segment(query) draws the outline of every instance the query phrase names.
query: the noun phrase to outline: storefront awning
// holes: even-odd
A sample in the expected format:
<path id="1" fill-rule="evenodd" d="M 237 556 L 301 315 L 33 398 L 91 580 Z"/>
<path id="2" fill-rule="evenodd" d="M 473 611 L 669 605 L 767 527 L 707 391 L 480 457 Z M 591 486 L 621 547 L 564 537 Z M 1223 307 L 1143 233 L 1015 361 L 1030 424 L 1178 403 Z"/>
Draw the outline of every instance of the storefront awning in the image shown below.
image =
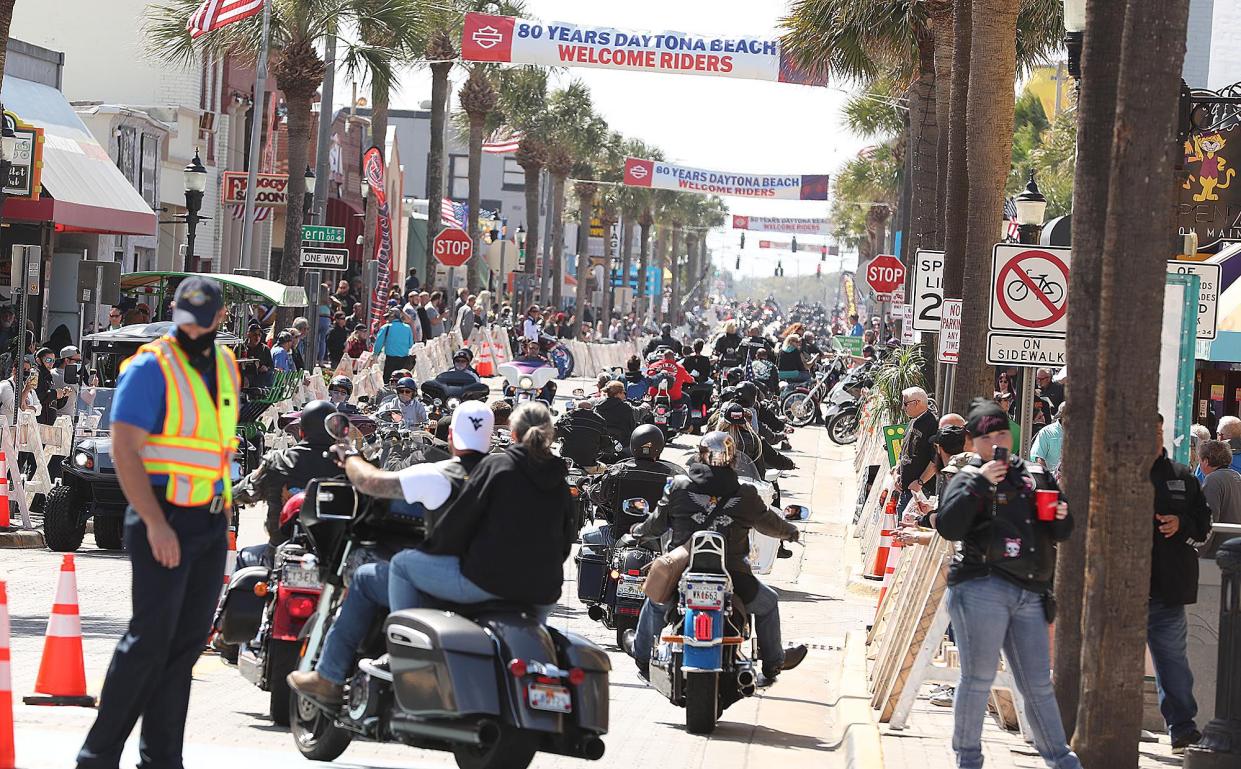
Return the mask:
<path id="1" fill-rule="evenodd" d="M 3 218 L 8 219 L 54 223 L 59 230 L 141 235 L 153 235 L 157 228 L 157 216 L 90 133 L 61 92 L 49 86 L 5 75 L 0 94 L 6 109 L 14 113 L 23 121 L 43 128 L 45 132 L 42 179 L 45 194 L 38 200 L 11 198 L 4 201 Z"/>
<path id="2" fill-rule="evenodd" d="M 1216 338 L 1212 340 L 1199 340 L 1197 344 L 1197 351 L 1196 358 L 1212 362 L 1241 363 L 1241 332 L 1237 331 L 1218 330 Z"/>

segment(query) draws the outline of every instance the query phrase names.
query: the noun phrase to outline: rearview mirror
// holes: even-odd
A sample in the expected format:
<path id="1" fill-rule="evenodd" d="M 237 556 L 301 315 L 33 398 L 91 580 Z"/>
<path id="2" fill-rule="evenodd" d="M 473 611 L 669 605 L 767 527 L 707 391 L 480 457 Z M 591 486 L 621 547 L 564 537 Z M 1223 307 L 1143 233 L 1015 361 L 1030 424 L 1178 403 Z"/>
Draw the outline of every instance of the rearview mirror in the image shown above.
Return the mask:
<path id="1" fill-rule="evenodd" d="M 649 507 L 649 502 L 644 498 L 631 498 L 623 501 L 622 506 L 622 510 L 626 515 L 638 517 L 646 517 Z"/>
<path id="2" fill-rule="evenodd" d="M 585 390 L 579 387 L 572 390 L 572 395 L 576 398 L 585 398 Z"/>
<path id="3" fill-rule="evenodd" d="M 786 520 L 807 520 L 810 516 L 810 507 L 803 505 L 791 504 L 784 507 L 784 511 Z"/>
<path id="4" fill-rule="evenodd" d="M 348 439 L 350 422 L 348 416 L 340 412 L 336 412 L 327 416 L 324 422 L 325 431 L 334 439 L 339 441 Z"/>

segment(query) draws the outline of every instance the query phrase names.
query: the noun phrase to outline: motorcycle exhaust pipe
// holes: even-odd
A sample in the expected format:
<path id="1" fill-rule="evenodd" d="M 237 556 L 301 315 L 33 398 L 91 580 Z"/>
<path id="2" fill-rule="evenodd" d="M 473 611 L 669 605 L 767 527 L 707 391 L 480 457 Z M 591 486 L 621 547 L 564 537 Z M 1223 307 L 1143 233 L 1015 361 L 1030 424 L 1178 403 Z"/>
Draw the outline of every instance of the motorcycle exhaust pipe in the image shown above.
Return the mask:
<path id="1" fill-rule="evenodd" d="M 394 731 L 427 738 L 474 745 L 491 745 L 500 738 L 500 728 L 495 722 L 488 720 L 470 723 L 430 720 L 412 717 L 401 713 L 393 713 L 391 727 Z"/>
<path id="2" fill-rule="evenodd" d="M 591 736 L 583 739 L 579 748 L 581 757 L 587 760 L 597 760 L 601 759 L 605 752 L 605 746 L 602 740 L 597 736 Z"/>
<path id="3" fill-rule="evenodd" d="M 598 605 L 590 605 L 588 608 L 588 617 L 593 621 L 601 621 L 604 616 L 604 611 L 602 607 Z"/>
<path id="4" fill-rule="evenodd" d="M 736 675 L 737 686 L 742 695 L 748 697 L 754 694 L 756 686 L 756 680 L 753 671 L 749 669 L 741 669 Z"/>

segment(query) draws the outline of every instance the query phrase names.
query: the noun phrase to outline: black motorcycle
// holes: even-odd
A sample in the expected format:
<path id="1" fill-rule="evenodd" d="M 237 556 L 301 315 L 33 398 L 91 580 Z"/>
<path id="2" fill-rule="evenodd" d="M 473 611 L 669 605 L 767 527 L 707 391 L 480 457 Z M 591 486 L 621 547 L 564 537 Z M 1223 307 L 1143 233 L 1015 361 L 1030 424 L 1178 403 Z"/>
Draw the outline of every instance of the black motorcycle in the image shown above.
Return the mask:
<path id="1" fill-rule="evenodd" d="M 656 554 L 639 544 L 628 547 L 619 547 L 615 544 L 632 523 L 643 520 L 649 508 L 649 502 L 641 497 L 623 501 L 623 516 L 618 524 L 606 522 L 583 532 L 580 547 L 575 556 L 579 598 L 588 608 L 588 616 L 616 633 L 616 645 L 627 654 L 632 654 L 634 634 L 645 597 L 642 588 L 646 572 Z"/>
<path id="2" fill-rule="evenodd" d="M 524 769 L 539 751 L 595 760 L 605 753 L 602 738 L 608 728 L 608 657 L 602 650 L 580 637 L 543 626 L 525 605 L 499 601 L 473 605 L 440 604 L 435 608 L 397 611 L 376 622 L 364 643 L 355 671 L 346 682 L 344 704 L 331 708 L 294 692 L 289 721 L 299 751 L 310 760 L 333 761 L 357 738 L 451 752 L 462 769 Z M 421 519 L 394 513 L 383 501 L 365 498 L 346 480 L 316 480 L 309 489 L 300 517 L 320 556 L 320 573 L 325 583 L 316 612 L 305 629 L 299 669 L 310 670 L 321 652 L 326 632 L 342 606 L 344 589 L 357 563 L 375 559 L 371 545 L 381 542 L 390 550 L 417 545 L 424 533 Z M 329 416 L 329 433 L 338 427 Z"/>
<path id="3" fill-rule="evenodd" d="M 827 398 L 827 406 L 823 416 L 829 439 L 840 445 L 849 445 L 857 440 L 860 421 L 860 411 L 863 391 L 874 385 L 873 370 L 870 364 L 863 364 L 847 372 L 836 384 Z"/>

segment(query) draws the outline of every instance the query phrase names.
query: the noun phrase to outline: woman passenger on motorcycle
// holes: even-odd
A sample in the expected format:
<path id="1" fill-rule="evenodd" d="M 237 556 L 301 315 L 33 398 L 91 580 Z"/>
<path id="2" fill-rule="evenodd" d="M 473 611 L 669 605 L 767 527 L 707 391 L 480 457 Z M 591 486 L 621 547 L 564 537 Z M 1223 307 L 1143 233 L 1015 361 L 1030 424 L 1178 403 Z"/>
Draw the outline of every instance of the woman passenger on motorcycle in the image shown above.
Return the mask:
<path id="1" fill-rule="evenodd" d="M 510 419 L 513 444 L 501 452 L 489 454 L 471 474 L 460 496 L 446 511 L 427 542 L 418 549 L 404 551 L 391 559 L 389 597 L 392 611 L 422 607 L 435 600 L 464 605 L 499 600 L 529 605 L 544 622 L 561 594 L 564 565 L 576 536 L 576 516 L 566 479 L 568 471 L 565 462 L 551 453 L 554 431 L 550 410 L 540 402 L 527 402 L 516 409 Z"/>
<path id="2" fill-rule="evenodd" d="M 625 385 L 618 381 L 611 381 L 602 386 L 604 397 L 595 408 L 595 412 L 606 422 L 608 435 L 623 446 L 628 445 L 632 433 L 644 420 L 644 413 L 627 401 Z"/>
<path id="3" fill-rule="evenodd" d="M 697 338 L 692 345 L 693 352 L 682 359 L 681 364 L 694 378 L 698 384 L 705 384 L 710 382 L 712 369 L 710 359 L 702 353 L 705 341 Z"/>
<path id="4" fill-rule="evenodd" d="M 797 334 L 790 334 L 785 340 L 778 357 L 777 364 L 779 379 L 796 383 L 810 381 L 811 375 L 802 356 L 801 347 L 801 337 Z"/>
<path id="5" fill-rule="evenodd" d="M 630 400 L 643 400 L 651 384 L 650 380 L 643 374 L 641 360 L 637 355 L 633 355 L 626 361 L 626 372 L 624 376 L 625 397 Z"/>

